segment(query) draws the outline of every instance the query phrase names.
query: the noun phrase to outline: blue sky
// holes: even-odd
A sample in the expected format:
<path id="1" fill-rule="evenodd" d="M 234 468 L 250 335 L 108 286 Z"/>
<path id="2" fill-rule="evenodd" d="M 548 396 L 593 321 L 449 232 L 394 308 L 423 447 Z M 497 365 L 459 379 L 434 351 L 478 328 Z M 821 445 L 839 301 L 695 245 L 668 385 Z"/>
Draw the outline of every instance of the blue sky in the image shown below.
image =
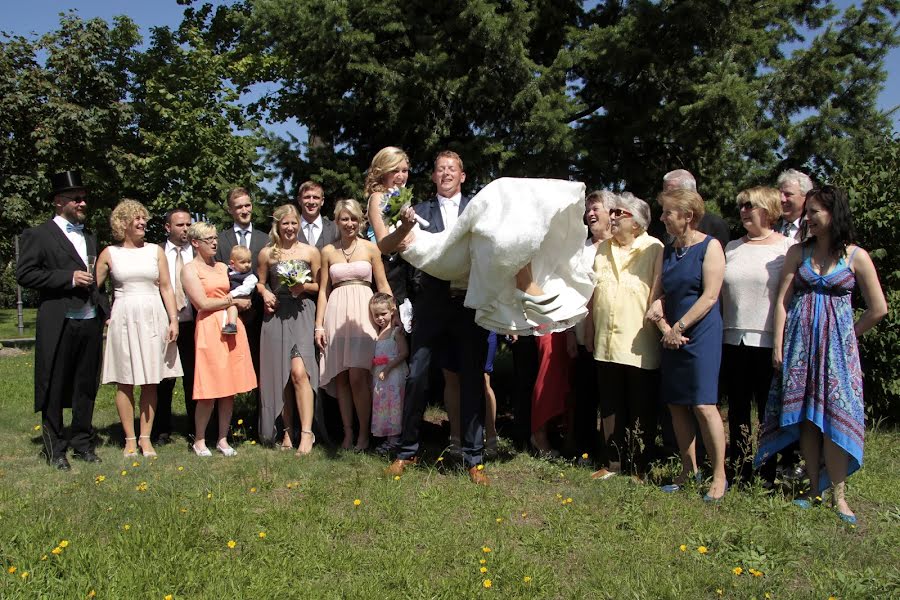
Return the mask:
<path id="1" fill-rule="evenodd" d="M 121 1 L 105 0 L 33 0 L 7 3 L 0 29 L 9 33 L 25 35 L 33 32 L 40 34 L 57 28 L 60 13 L 74 8 L 82 18 L 100 17 L 110 21 L 114 15 L 126 14 L 140 26 L 142 35 L 147 39 L 150 26 L 178 26 L 184 9 L 174 0 Z M 886 111 L 900 104 L 900 49 L 896 48 L 889 54 L 886 65 L 888 74 L 885 88 L 879 98 L 879 106 Z M 268 128 L 284 137 L 289 133 L 303 140 L 306 136 L 305 128 L 294 121 L 286 123 L 268 124 Z M 849 0 L 836 0 L 835 4 L 841 9 L 855 2 Z M 895 129 L 900 129 L 900 109 L 894 113 Z M 213 0 L 213 4 L 220 4 L 222 0 Z"/>

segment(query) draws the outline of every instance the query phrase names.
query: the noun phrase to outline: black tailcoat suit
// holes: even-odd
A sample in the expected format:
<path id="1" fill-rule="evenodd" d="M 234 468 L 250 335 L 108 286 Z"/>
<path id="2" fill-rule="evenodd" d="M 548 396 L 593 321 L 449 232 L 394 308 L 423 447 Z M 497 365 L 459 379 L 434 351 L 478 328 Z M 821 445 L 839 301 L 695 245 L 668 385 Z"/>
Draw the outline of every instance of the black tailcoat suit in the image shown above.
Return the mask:
<path id="1" fill-rule="evenodd" d="M 42 411 L 42 434 L 48 458 L 54 459 L 65 455 L 68 446 L 79 452 L 92 451 L 92 415 L 98 384 L 98 374 L 101 356 L 103 324 L 109 312 L 108 302 L 95 285 L 88 287 L 72 287 L 74 271 L 87 271 L 87 266 L 69 239 L 54 221 L 25 230 L 20 237 L 20 255 L 17 267 L 17 280 L 20 285 L 38 291 L 34 381 L 34 411 Z M 82 320 L 66 318 L 67 312 L 82 309 L 88 301 L 96 307 L 96 317 Z M 63 436 L 62 409 L 72 407 L 72 423 L 69 441 Z M 96 236 L 85 228 L 84 235 L 88 255 L 98 256 Z"/>
<path id="2" fill-rule="evenodd" d="M 319 234 L 314 246 L 321 251 L 326 245 L 335 243 L 340 240 L 340 234 L 335 223 L 326 217 L 322 215 L 322 230 Z M 300 242 L 307 244 L 309 243 L 305 235 L 304 226 L 306 222 L 301 215 L 300 224 L 300 228 L 296 236 Z"/>
<path id="3" fill-rule="evenodd" d="M 459 293 L 451 296 L 450 283 L 433 277 L 421 271 L 416 274 L 412 298 L 413 310 L 410 363 L 404 399 L 402 436 L 397 458 L 410 459 L 418 454 L 420 429 L 426 405 L 426 391 L 431 358 L 437 348 L 456 353 L 460 371 L 460 398 L 461 444 L 466 467 L 472 467 L 482 462 L 483 447 L 484 395 L 483 376 L 486 354 L 487 332 L 475 323 L 475 311 L 462 305 L 464 298 Z M 445 229 L 437 197 L 415 206 L 416 213 L 429 222 L 428 231 L 436 233 Z M 460 215 L 468 204 L 469 198 L 463 197 L 460 202 Z"/>

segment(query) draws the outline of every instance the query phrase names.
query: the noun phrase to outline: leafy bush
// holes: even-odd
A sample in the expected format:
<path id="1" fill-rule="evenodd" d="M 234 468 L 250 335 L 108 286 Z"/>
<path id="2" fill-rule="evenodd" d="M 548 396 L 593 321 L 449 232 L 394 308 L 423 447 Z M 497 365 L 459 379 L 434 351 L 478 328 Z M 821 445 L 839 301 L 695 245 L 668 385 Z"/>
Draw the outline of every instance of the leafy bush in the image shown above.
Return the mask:
<path id="1" fill-rule="evenodd" d="M 879 325 L 860 340 L 861 359 L 865 377 L 865 396 L 869 418 L 883 418 L 900 423 L 900 362 L 896 359 L 900 351 L 900 180 L 896 177 L 900 169 L 900 138 L 893 134 L 870 150 L 857 155 L 835 175 L 834 183 L 848 190 L 859 245 L 869 252 L 876 267 L 889 307 L 889 314 Z"/>

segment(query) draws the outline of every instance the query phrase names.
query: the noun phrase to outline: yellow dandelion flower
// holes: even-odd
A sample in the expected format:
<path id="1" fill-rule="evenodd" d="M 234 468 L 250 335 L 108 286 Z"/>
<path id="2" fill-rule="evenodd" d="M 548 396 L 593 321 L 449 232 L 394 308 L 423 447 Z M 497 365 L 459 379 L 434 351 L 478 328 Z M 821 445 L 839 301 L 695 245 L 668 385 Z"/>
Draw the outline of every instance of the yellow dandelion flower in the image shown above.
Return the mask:
<path id="1" fill-rule="evenodd" d="M 521 515 L 522 518 L 526 518 L 528 513 L 526 512 L 522 512 Z"/>
<path id="2" fill-rule="evenodd" d="M 482 574 L 487 573 L 488 569 L 486 567 L 482 566 L 481 568 L 480 566 L 480 571 Z"/>
<path id="3" fill-rule="evenodd" d="M 698 553 L 702 554 L 706 554 L 708 551 L 707 547 L 703 546 L 699 546 L 697 549 Z"/>
<path id="4" fill-rule="evenodd" d="M 354 506 L 358 507 L 359 506 L 361 505 L 361 500 L 357 498 L 353 502 Z"/>
<path id="5" fill-rule="evenodd" d="M 532 581 L 532 577 L 530 576 L 526 576 L 523 578 L 523 582 L 527 584 L 531 582 Z"/>
<path id="6" fill-rule="evenodd" d="M 251 445 L 256 445 L 256 441 L 254 440 L 252 440 L 248 443 Z"/>
<path id="7" fill-rule="evenodd" d="M 815 501 L 820 502 L 822 502 L 822 497 L 820 496 L 816 496 L 815 499 Z"/>
<path id="8" fill-rule="evenodd" d="M 227 543 L 228 548 L 231 549 L 235 548 L 236 546 L 236 541 L 232 540 L 229 540 Z"/>
<path id="9" fill-rule="evenodd" d="M 394 478 L 395 481 L 399 481 L 401 478 L 401 476 L 399 475 L 395 475 Z"/>
<path id="10" fill-rule="evenodd" d="M 126 471 L 128 470 L 122 470 L 120 473 L 121 476 L 126 476 L 128 472 Z"/>
<path id="11" fill-rule="evenodd" d="M 257 489 L 256 487 L 251 487 L 249 491 L 251 492 L 249 493 L 256 493 Z"/>
<path id="12" fill-rule="evenodd" d="M 132 463 L 132 467 L 139 467 L 140 465 L 141 464 L 137 461 L 135 461 Z"/>
<path id="13" fill-rule="evenodd" d="M 557 492 L 556 497 L 558 500 L 562 500 L 563 498 L 563 496 Z"/>
<path id="14" fill-rule="evenodd" d="M 106 477 L 102 475 L 97 475 L 95 478 L 95 483 L 99 484 L 105 481 Z"/>
<path id="15" fill-rule="evenodd" d="M 589 457 L 588 453 L 583 453 L 581 456 L 581 457 L 583 460 L 587 460 Z"/>
<path id="16" fill-rule="evenodd" d="M 13 566 L 9 566 L 7 570 L 9 574 L 13 574 L 16 572 L 17 568 L 18 567 Z"/>
<path id="17" fill-rule="evenodd" d="M 34 431 L 40 431 L 41 427 L 40 425 L 35 425 L 33 428 Z"/>
<path id="18" fill-rule="evenodd" d="M 178 466 L 177 469 L 179 471 L 184 471 L 184 467 L 182 466 Z"/>
<path id="19" fill-rule="evenodd" d="M 208 493 L 207 494 L 207 499 L 212 499 L 212 493 L 210 492 Z"/>
<path id="20" fill-rule="evenodd" d="M 61 547 L 57 546 L 51 550 L 51 553 L 58 556 L 59 555 L 61 554 L 63 550 Z"/>
<path id="21" fill-rule="evenodd" d="M 482 464 L 480 464 L 476 467 L 478 471 L 483 471 L 484 469 L 484 465 Z"/>
<path id="22" fill-rule="evenodd" d="M 685 552 L 687 549 L 687 548 L 686 544 L 682 544 L 678 547 L 681 552 Z"/>
<path id="23" fill-rule="evenodd" d="M 486 553 L 490 553 L 492 551 L 490 547 L 489 547 L 486 546 L 482 547 L 482 552 L 486 554 Z"/>
<path id="24" fill-rule="evenodd" d="M 564 501 L 568 504 L 571 504 L 573 501 L 574 500 L 570 497 L 569 497 Z"/>
<path id="25" fill-rule="evenodd" d="M 123 526 L 123 530 L 125 531 L 129 531 L 131 529 L 131 525 L 129 524 L 124 524 Z"/>
<path id="26" fill-rule="evenodd" d="M 181 508 L 180 511 L 180 513 L 185 514 L 189 511 L 185 508 Z"/>
<path id="27" fill-rule="evenodd" d="M 768 600 L 772 597 L 771 596 L 769 592 L 767 592 L 764 594 L 764 598 Z"/>
<path id="28" fill-rule="evenodd" d="M 743 569 L 739 566 L 732 569 L 732 573 L 737 576 L 739 576 L 743 573 Z"/>
<path id="29" fill-rule="evenodd" d="M 168 595 L 164 596 L 164 600 L 173 600 L 173 595 L 171 594 L 166 594 Z"/>
<path id="30" fill-rule="evenodd" d="M 724 594 L 724 590 L 720 588 L 717 588 L 716 591 L 717 595 L 721 595 L 720 596 Z"/>
<path id="31" fill-rule="evenodd" d="M 25 571 L 21 573 L 20 576 L 23 580 L 26 579 L 30 576 L 30 573 L 27 571 Z"/>
<path id="32" fill-rule="evenodd" d="M 504 520 L 501 517 L 497 517 L 496 520 L 497 523 L 500 523 Z"/>
<path id="33" fill-rule="evenodd" d="M 829 596 L 828 600 L 838 600 L 837 597 L 833 596 Z"/>
<path id="34" fill-rule="evenodd" d="M 237 424 L 238 426 L 243 425 L 243 419 L 238 419 Z"/>
<path id="35" fill-rule="evenodd" d="M 483 587 L 487 589 L 490 589 L 492 586 L 492 581 L 489 579 L 485 579 L 483 582 Z"/>
<path id="36" fill-rule="evenodd" d="M 263 531 L 260 531 L 258 535 L 259 538 L 261 539 L 265 539 L 267 534 Z"/>
<path id="37" fill-rule="evenodd" d="M 560 472 L 559 475 L 560 478 L 564 478 L 565 476 L 566 475 L 562 472 Z"/>
<path id="38" fill-rule="evenodd" d="M 93 598 L 97 595 L 96 594 L 95 590 L 92 589 L 88 592 L 87 597 L 89 598 Z"/>
<path id="39" fill-rule="evenodd" d="M 479 564 L 483 565 L 487 563 L 486 559 L 483 558 L 479 560 Z"/>
<path id="40" fill-rule="evenodd" d="M 46 561 L 48 558 L 49 557 L 45 554 L 41 556 L 40 560 L 42 561 Z"/>
<path id="41" fill-rule="evenodd" d="M 439 456 L 437 459 L 437 462 L 441 462 L 445 459 L 444 458 L 443 456 Z"/>
<path id="42" fill-rule="evenodd" d="M 69 543 L 69 541 L 64 539 L 58 544 L 61 548 L 65 548 L 68 547 Z"/>

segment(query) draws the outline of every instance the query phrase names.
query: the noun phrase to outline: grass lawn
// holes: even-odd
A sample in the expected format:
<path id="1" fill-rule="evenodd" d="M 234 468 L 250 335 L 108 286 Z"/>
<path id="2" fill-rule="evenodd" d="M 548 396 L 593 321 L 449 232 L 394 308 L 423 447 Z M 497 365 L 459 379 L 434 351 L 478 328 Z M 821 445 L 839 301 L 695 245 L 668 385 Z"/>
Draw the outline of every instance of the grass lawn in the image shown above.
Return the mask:
<path id="1" fill-rule="evenodd" d="M 54 472 L 39 460 L 39 417 L 32 412 L 32 354 L 0 358 L 0 583 L 1 598 L 159 598 L 476 598 L 742 598 L 806 599 L 900 598 L 900 436 L 895 430 L 869 433 L 865 468 L 852 478 L 848 496 L 861 521 L 855 528 L 843 525 L 828 507 L 801 511 L 781 497 L 767 497 L 758 489 L 730 492 L 720 505 L 703 504 L 699 490 L 670 495 L 620 476 L 604 482 L 590 481 L 588 469 L 511 454 L 487 465 L 494 484 L 487 489 L 471 485 L 462 471 L 441 468 L 435 457 L 396 480 L 381 474 L 386 462 L 371 455 L 333 454 L 321 446 L 304 459 L 248 443 L 239 444 L 237 458 L 196 458 L 180 443 L 160 448 L 158 460 L 124 459 L 110 385 L 100 390 L 94 422 L 106 444 L 97 450 L 104 462 L 98 466 L 75 462 L 71 473 Z"/>
<path id="2" fill-rule="evenodd" d="M 27 308 L 23 309 L 24 332 L 21 335 L 18 330 L 18 318 L 16 308 L 10 309 L 0 309 L 0 339 L 31 338 L 35 336 L 35 324 L 37 309 L 33 308 Z"/>

